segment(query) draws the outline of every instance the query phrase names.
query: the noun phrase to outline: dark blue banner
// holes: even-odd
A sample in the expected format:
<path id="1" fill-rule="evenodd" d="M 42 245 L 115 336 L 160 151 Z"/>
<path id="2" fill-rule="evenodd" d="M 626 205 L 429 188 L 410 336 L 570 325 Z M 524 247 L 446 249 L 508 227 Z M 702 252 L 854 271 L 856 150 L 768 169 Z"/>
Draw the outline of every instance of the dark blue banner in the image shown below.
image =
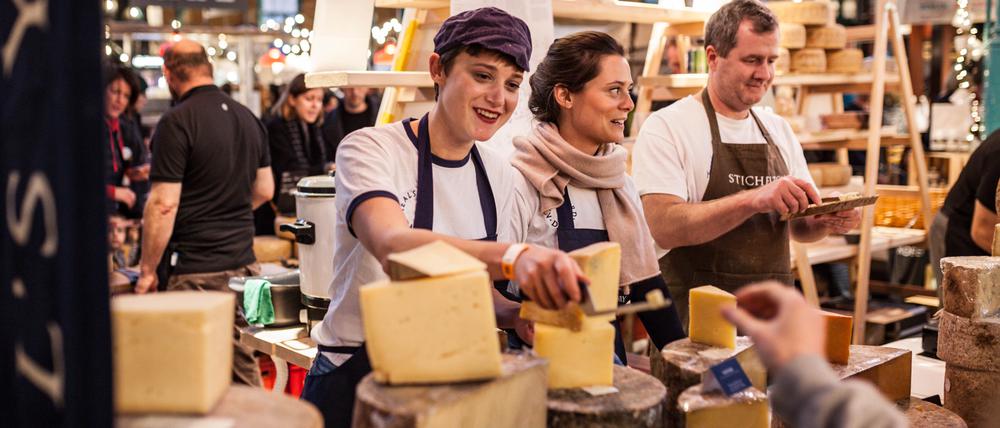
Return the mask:
<path id="1" fill-rule="evenodd" d="M 101 2 L 72 0 L 0 0 L 0 227 L 0 422 L 5 427 L 110 427 L 112 423 L 110 336 L 103 175 L 101 58 Z"/>

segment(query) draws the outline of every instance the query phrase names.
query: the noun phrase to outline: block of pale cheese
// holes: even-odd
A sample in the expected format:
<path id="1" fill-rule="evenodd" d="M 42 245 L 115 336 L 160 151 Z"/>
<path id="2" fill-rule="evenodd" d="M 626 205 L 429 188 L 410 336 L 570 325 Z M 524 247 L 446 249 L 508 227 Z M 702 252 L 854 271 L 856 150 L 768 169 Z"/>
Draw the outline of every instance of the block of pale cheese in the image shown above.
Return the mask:
<path id="1" fill-rule="evenodd" d="M 767 395 L 756 388 L 751 387 L 731 396 L 727 396 L 721 392 L 704 392 L 700 384 L 689 388 L 680 394 L 677 404 L 678 409 L 682 416 L 682 422 L 679 426 L 690 428 L 740 427 L 745 428 L 770 428 L 770 413 Z"/>
<path id="2" fill-rule="evenodd" d="M 969 427 L 983 427 L 994 428 L 1000 425 L 1000 372 L 980 371 L 963 368 L 948 363 L 945 369 L 944 392 L 943 403 L 944 407 L 954 412 L 965 420 Z"/>
<path id="3" fill-rule="evenodd" d="M 942 305 L 945 310 L 955 315 L 976 320 L 983 319 L 990 319 L 1000 322 L 1000 258 L 984 256 L 967 256 L 965 257 L 949 257 L 941 259 L 941 267 L 943 272 L 942 291 Z"/>
<path id="4" fill-rule="evenodd" d="M 486 269 L 486 264 L 461 250 L 443 241 L 438 240 L 406 251 L 390 254 L 388 258 L 388 274 L 394 280 L 406 280 L 427 277 L 450 275 L 473 271 L 481 271 Z"/>
<path id="5" fill-rule="evenodd" d="M 772 1 L 765 3 L 772 11 L 782 25 L 786 23 L 795 23 L 807 25 L 825 25 L 831 21 L 832 16 L 829 2 L 823 1 L 804 1 L 800 2 L 790 1 Z"/>
<path id="6" fill-rule="evenodd" d="M 535 324 L 534 353 L 549 360 L 548 385 L 550 389 L 570 388 L 596 386 L 609 386 L 613 384 L 614 328 L 608 321 L 587 318 L 584 322 L 581 331 L 576 331 L 543 324 Z"/>
<path id="7" fill-rule="evenodd" d="M 941 311 L 940 316 L 938 339 L 937 357 L 949 364 L 971 369 L 1000 372 L 1000 323 L 992 322 L 975 322 L 968 318 L 959 317 L 946 311 Z"/>
<path id="8" fill-rule="evenodd" d="M 223 292 L 178 291 L 140 295 L 124 295 L 113 298 L 111 302 L 115 408 L 118 413 L 206 413 L 212 409 L 231 383 L 233 346 L 232 342 L 235 302 L 234 294 Z"/>
<path id="9" fill-rule="evenodd" d="M 577 262 L 589 282 L 587 289 L 595 311 L 608 310 L 617 308 L 621 263 L 621 249 L 620 244 L 613 242 L 599 242 L 573 251 L 568 254 Z M 521 318 L 539 323 L 568 328 L 575 331 L 580 329 L 585 316 L 580 307 L 575 304 L 571 304 L 560 310 L 549 310 L 541 308 L 536 302 L 526 301 L 521 304 L 520 314 Z M 595 319 L 610 321 L 614 318 L 614 314 L 595 317 Z"/>
<path id="10" fill-rule="evenodd" d="M 264 263 L 275 262 L 279 262 L 284 259 L 289 259 L 292 255 L 292 241 L 280 238 L 276 236 L 263 235 L 253 237 L 253 251 L 257 262 Z"/>
<path id="11" fill-rule="evenodd" d="M 806 28 L 801 24 L 783 22 L 779 24 L 780 38 L 780 47 L 790 49 L 799 49 L 806 46 Z"/>
<path id="12" fill-rule="evenodd" d="M 795 73 L 824 73 L 826 70 L 826 55 L 824 49 L 812 48 L 808 48 L 798 50 L 792 53 L 791 60 L 791 71 Z"/>
<path id="13" fill-rule="evenodd" d="M 846 29 L 844 26 L 837 24 L 833 24 L 820 27 L 811 27 L 807 29 L 807 33 L 805 47 L 809 48 L 832 49 L 843 49 L 847 44 Z"/>
<path id="14" fill-rule="evenodd" d="M 790 71 L 791 62 L 790 64 L 790 51 L 786 48 L 779 48 L 779 54 L 777 59 L 775 62 L 775 73 L 778 75 L 788 74 Z"/>
<path id="15" fill-rule="evenodd" d="M 691 289 L 689 293 L 689 334 L 692 342 L 735 349 L 736 327 L 723 317 L 721 310 L 725 307 L 736 307 L 736 299 L 734 295 L 711 285 Z"/>
<path id="16" fill-rule="evenodd" d="M 487 273 L 481 270 L 447 276 L 404 281 L 382 281 L 363 286 L 360 290 L 360 303 L 368 356 L 377 380 L 390 384 L 441 383 L 488 379 L 498 376 L 501 371 L 500 347 L 497 338 L 490 283 Z"/>
<path id="17" fill-rule="evenodd" d="M 378 383 L 372 375 L 365 377 L 358 386 L 354 410 L 354 427 L 499 427 L 512 428 L 545 426 L 546 416 L 546 360 L 522 354 L 503 354 L 501 376 L 491 380 L 434 385 L 390 386 Z"/>
<path id="18" fill-rule="evenodd" d="M 735 349 L 717 347 L 693 342 L 689 339 L 682 339 L 669 343 L 661 351 L 651 355 L 650 362 L 651 374 L 667 386 L 667 412 L 673 424 L 677 423 L 678 417 L 675 404 L 679 394 L 689 387 L 703 381 L 702 377 L 709 368 L 730 358 L 736 358 L 753 385 L 760 390 L 767 390 L 767 371 L 757 354 L 749 337 L 737 337 Z"/>
<path id="19" fill-rule="evenodd" d="M 892 401 L 903 399 L 910 396 L 911 390 L 912 352 L 908 350 L 881 346 L 851 345 L 850 354 L 848 364 L 831 364 L 831 366 L 840 379 L 858 379 L 870 382 L 888 399 Z"/>
<path id="20" fill-rule="evenodd" d="M 829 73 L 840 73 L 849 74 L 860 73 L 863 68 L 863 52 L 859 49 L 851 48 L 832 50 L 826 52 L 826 71 Z"/>
<path id="21" fill-rule="evenodd" d="M 825 347 L 827 360 L 832 363 L 841 364 L 848 364 L 849 360 L 852 334 L 853 317 L 824 311 L 822 313 L 825 320 L 826 328 L 826 343 Z"/>

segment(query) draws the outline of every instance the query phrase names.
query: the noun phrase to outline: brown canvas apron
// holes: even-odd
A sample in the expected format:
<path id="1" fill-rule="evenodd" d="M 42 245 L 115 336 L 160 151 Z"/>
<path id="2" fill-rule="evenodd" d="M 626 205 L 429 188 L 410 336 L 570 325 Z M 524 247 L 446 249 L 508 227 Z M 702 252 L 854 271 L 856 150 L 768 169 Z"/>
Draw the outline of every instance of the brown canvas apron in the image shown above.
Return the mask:
<path id="1" fill-rule="evenodd" d="M 780 221 L 778 213 L 754 214 L 742 224 L 712 241 L 693 246 L 675 248 L 660 260 L 661 270 L 667 282 L 684 326 L 688 328 L 688 290 L 703 285 L 712 285 L 731 292 L 748 283 L 771 279 L 792 285 L 788 221 Z M 702 201 L 709 201 L 761 186 L 788 174 L 787 165 L 769 133 L 751 109 L 750 114 L 763 136 L 767 144 L 732 144 L 721 141 L 716 113 L 705 87 L 702 92 L 702 102 L 705 108 L 711 131 L 712 156 L 709 181 Z"/>

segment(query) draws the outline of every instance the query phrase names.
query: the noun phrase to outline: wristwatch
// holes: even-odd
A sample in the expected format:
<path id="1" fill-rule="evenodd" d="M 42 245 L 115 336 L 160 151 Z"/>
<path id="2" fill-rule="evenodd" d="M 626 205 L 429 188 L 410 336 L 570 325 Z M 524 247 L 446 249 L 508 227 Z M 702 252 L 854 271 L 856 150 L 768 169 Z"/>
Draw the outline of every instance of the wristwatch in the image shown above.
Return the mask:
<path id="1" fill-rule="evenodd" d="M 529 249 L 529 244 L 517 243 L 509 246 L 508 248 L 502 257 L 501 262 L 501 270 L 504 277 L 509 280 L 514 279 L 514 266 L 517 259 L 523 252 Z"/>

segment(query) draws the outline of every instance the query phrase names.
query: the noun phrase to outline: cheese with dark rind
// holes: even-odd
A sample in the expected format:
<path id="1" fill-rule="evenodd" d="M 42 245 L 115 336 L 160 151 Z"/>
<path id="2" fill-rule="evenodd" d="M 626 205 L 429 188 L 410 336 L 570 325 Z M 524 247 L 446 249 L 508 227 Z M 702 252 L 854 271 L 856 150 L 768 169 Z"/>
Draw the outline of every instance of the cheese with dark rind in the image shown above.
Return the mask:
<path id="1" fill-rule="evenodd" d="M 1000 257 L 978 256 L 966 256 L 962 257 L 947 257 L 940 260 L 943 273 L 942 290 L 942 308 L 955 315 L 975 320 L 984 319 L 990 319 L 1000 322 Z"/>
<path id="2" fill-rule="evenodd" d="M 995 428 L 1000 422 L 1000 372 L 980 371 L 959 367 L 948 363 L 945 369 L 944 392 L 943 403 L 944 407 L 954 412 L 967 422 L 969 427 L 984 427 Z"/>
<path id="3" fill-rule="evenodd" d="M 1000 372 L 1000 323 L 990 322 L 975 322 L 968 318 L 960 317 L 945 311 L 941 311 L 940 316 L 938 339 L 937 357 L 947 363 L 971 369 Z"/>

